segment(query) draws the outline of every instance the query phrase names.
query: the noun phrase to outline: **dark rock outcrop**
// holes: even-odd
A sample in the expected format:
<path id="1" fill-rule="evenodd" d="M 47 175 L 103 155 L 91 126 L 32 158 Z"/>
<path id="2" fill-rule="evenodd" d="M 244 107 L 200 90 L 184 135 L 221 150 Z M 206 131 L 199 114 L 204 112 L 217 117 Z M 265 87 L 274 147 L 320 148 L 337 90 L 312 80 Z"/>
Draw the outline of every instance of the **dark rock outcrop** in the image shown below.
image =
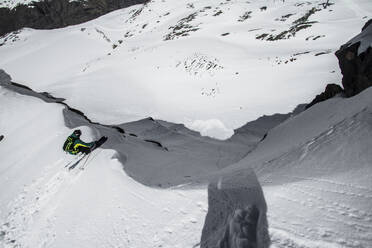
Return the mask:
<path id="1" fill-rule="evenodd" d="M 10 85 L 11 83 L 11 78 L 9 74 L 5 73 L 5 71 L 1 69 L 0 70 L 0 85 Z"/>
<path id="2" fill-rule="evenodd" d="M 362 33 L 371 23 L 372 25 L 372 19 L 370 19 L 370 20 L 366 22 L 362 29 Z"/>
<path id="3" fill-rule="evenodd" d="M 315 98 L 312 102 L 307 105 L 306 104 L 306 109 L 307 109 L 316 104 L 320 102 L 324 101 L 333 97 L 339 94 L 343 94 L 343 90 L 341 86 L 334 84 L 328 84 L 326 87 L 325 91 L 315 97 Z"/>
<path id="4" fill-rule="evenodd" d="M 150 0 L 90 0 L 84 1 L 80 0 L 76 1 L 64 0 L 45 0 L 38 2 L 33 2 L 29 5 L 23 5 L 21 4 L 12 9 L 6 8 L 0 8 L 0 36 L 13 31 L 26 27 L 38 29 L 47 29 L 60 28 L 85 22 L 91 20 L 114 10 L 131 6 L 137 4 L 147 3 Z"/>
<path id="5" fill-rule="evenodd" d="M 342 84 L 344 88 L 345 94 L 348 97 L 354 96 L 372 85 L 372 50 L 371 46 L 372 40 L 372 18 L 364 26 L 361 33 L 342 46 L 339 50 L 335 53 L 339 61 L 339 65 L 343 76 L 342 80 Z"/>
<path id="6" fill-rule="evenodd" d="M 208 189 L 208 203 L 209 207 L 202 233 L 200 248 L 267 248 L 270 244 L 266 213 L 266 204 L 261 187 L 252 169 L 244 169 L 242 170 L 230 171 L 223 173 L 210 183 Z"/>

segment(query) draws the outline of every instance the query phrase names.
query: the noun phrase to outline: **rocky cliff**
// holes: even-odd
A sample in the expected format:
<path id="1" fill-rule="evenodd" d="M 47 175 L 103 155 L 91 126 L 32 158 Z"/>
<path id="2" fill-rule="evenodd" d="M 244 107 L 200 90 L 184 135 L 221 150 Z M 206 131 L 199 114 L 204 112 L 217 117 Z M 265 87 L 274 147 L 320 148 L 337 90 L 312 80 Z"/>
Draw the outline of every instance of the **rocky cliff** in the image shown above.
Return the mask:
<path id="1" fill-rule="evenodd" d="M 37 2 L 33 2 L 29 5 L 23 5 L 21 4 L 12 9 L 6 8 L 0 8 L 0 36 L 10 32 L 15 31 L 21 28 L 26 27 L 38 29 L 47 29 L 60 28 L 85 22 L 91 20 L 114 10 L 148 2 L 148 0 L 92 0 L 84 1 L 80 0 L 76 1 L 64 0 L 45 0 Z"/>
<path id="2" fill-rule="evenodd" d="M 343 45 L 340 48 L 335 54 L 339 61 L 339 65 L 343 76 L 342 80 L 343 90 L 339 85 L 333 84 L 328 84 L 325 91 L 315 97 L 312 102 L 307 105 L 306 109 L 318 103 L 331 98 L 339 94 L 343 94 L 347 97 L 351 97 L 359 93 L 372 85 L 372 19 L 364 25 L 360 34 L 359 34 Z"/>
<path id="3" fill-rule="evenodd" d="M 361 33 L 356 36 L 341 47 L 336 53 L 336 55 L 339 61 L 339 65 L 343 76 L 342 80 L 342 84 L 344 88 L 345 94 L 348 97 L 354 96 L 372 85 L 372 47 L 371 49 L 372 41 L 372 18 L 364 26 Z"/>

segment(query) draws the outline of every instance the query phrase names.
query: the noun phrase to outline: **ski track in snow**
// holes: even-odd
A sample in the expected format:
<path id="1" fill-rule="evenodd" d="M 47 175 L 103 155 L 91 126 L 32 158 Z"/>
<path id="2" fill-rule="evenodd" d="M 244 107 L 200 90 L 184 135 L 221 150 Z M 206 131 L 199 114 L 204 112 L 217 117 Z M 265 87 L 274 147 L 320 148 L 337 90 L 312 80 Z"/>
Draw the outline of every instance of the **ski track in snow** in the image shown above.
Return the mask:
<path id="1" fill-rule="evenodd" d="M 324 24 L 328 21 L 324 10 L 311 17 L 311 20 L 319 21 L 312 29 L 304 30 L 299 33 L 297 38 L 293 37 L 293 49 L 286 50 L 286 46 L 278 46 L 273 50 L 258 46 L 264 53 L 260 54 L 250 53 L 259 43 L 255 37 L 263 32 L 270 34 L 282 31 L 289 27 L 290 22 L 284 25 L 275 24 L 276 31 L 269 28 L 269 23 L 261 26 L 260 18 L 267 12 L 266 20 L 273 19 L 292 12 L 296 14 L 293 18 L 298 18 L 311 7 L 316 7 L 319 2 L 313 1 L 296 11 L 285 1 L 287 5 L 277 11 L 274 7 L 283 1 L 267 2 L 268 10 L 264 12 L 257 10 L 261 3 L 245 6 L 246 10 L 252 9 L 253 18 L 244 23 L 242 30 L 235 30 L 229 22 L 217 30 L 211 30 L 204 33 L 208 39 L 204 40 L 196 51 L 190 47 L 181 53 L 173 53 L 179 48 L 175 44 L 184 45 L 175 41 L 165 43 L 172 49 L 167 50 L 163 44 L 163 35 L 169 33 L 169 26 L 177 25 L 177 21 L 186 16 L 191 10 L 180 12 L 174 8 L 163 10 L 172 12 L 170 21 L 166 20 L 157 25 L 148 24 L 167 16 L 156 13 L 157 7 L 151 10 L 157 14 L 153 17 L 148 17 L 151 8 L 142 6 L 138 16 L 132 16 L 127 19 L 128 13 L 119 11 L 102 18 L 103 23 L 96 21 L 62 29 L 75 35 L 72 43 L 56 30 L 49 32 L 48 36 L 74 47 L 82 43 L 74 43 L 80 40 L 88 48 L 85 52 L 81 51 L 85 56 L 71 58 L 72 53 L 65 57 L 47 50 L 44 54 L 41 48 L 29 52 L 29 47 L 37 48 L 44 40 L 51 41 L 42 35 L 45 31 L 23 30 L 20 41 L 9 41 L 4 47 L 3 64 L 19 79 L 32 82 L 32 87 L 49 89 L 62 95 L 67 92 L 73 92 L 77 89 L 84 89 L 84 82 L 93 83 L 93 88 L 103 96 L 104 101 L 93 101 L 89 98 L 76 101 L 73 94 L 66 97 L 76 106 L 94 114 L 96 119 L 105 119 L 107 110 L 119 105 L 136 106 L 140 104 L 136 97 L 131 103 L 131 96 L 139 92 L 143 93 L 141 82 L 146 82 L 162 75 L 168 75 L 170 82 L 180 79 L 187 83 L 194 81 L 199 84 L 189 84 L 193 87 L 182 90 L 183 94 L 194 97 L 202 89 L 202 95 L 211 97 L 199 97 L 194 101 L 201 106 L 213 99 L 221 104 L 209 104 L 215 109 L 220 109 L 224 112 L 227 103 L 234 102 L 227 107 L 235 109 L 235 101 L 247 109 L 247 112 L 239 112 L 238 116 L 251 116 L 247 107 L 253 104 L 245 99 L 254 99 L 253 95 L 241 94 L 242 98 L 237 100 L 235 92 L 236 88 L 246 92 L 253 92 L 250 86 L 245 88 L 246 83 L 258 79 L 242 71 L 256 65 L 261 75 L 267 74 L 268 69 L 278 64 L 270 62 L 262 63 L 262 57 L 274 61 L 275 52 L 282 49 L 283 55 L 278 54 L 280 60 L 286 58 L 308 46 L 306 36 L 323 34 L 326 41 L 323 45 L 319 43 L 322 39 L 312 41 L 316 49 L 308 49 L 312 52 L 288 67 L 304 64 L 319 65 L 313 72 L 322 71 L 324 76 L 316 76 L 308 81 L 301 70 L 296 74 L 291 70 L 294 75 L 304 81 L 303 87 L 326 81 L 339 82 L 339 77 L 327 74 L 329 70 L 334 70 L 337 66 L 329 68 L 321 56 L 319 60 L 310 61 L 310 55 L 320 50 L 337 49 L 339 40 L 344 39 L 349 31 L 358 32 L 353 27 L 359 27 L 363 16 L 370 16 L 371 11 L 365 9 L 354 0 L 335 1 L 334 13 L 340 13 L 340 16 L 335 15 L 330 22 L 341 26 L 345 23 L 345 27 L 330 26 L 325 28 Z M 357 180 L 347 182 L 338 177 L 304 176 L 310 171 L 301 171 L 301 173 L 285 174 L 281 171 L 274 176 L 276 180 L 287 182 L 279 185 L 271 186 L 271 174 L 262 176 L 265 193 L 269 208 L 268 212 L 271 236 L 274 248 L 326 248 L 330 247 L 369 248 L 372 243 L 372 214 L 371 210 L 372 188 L 367 185 L 359 184 Z M 168 214 L 163 216 L 169 217 L 182 216 L 163 225 L 155 227 L 151 219 L 143 217 L 135 207 L 123 206 L 119 196 L 115 196 L 107 205 L 118 207 L 119 217 L 113 220 L 112 213 L 106 213 L 112 229 L 102 231 L 102 219 L 94 218 L 86 220 L 89 230 L 80 230 L 87 226 L 82 225 L 71 231 L 72 237 L 79 231 L 86 231 L 87 237 L 100 247 L 149 247 L 149 243 L 154 247 L 181 247 L 184 237 L 191 239 L 190 234 L 195 235 L 189 229 L 195 229 L 201 220 L 187 207 L 194 206 L 194 211 L 207 212 L 205 202 L 192 202 L 183 191 L 173 191 L 172 199 L 185 199 L 189 206 L 181 207 L 177 210 L 165 207 L 158 199 L 149 198 L 150 194 L 140 191 L 133 187 L 125 188 L 126 197 L 132 200 L 148 205 L 150 210 L 155 209 Z M 5 248 L 13 248 L 30 247 L 30 244 L 37 244 L 37 247 L 51 247 L 56 239 L 56 218 L 55 213 L 59 201 L 70 191 L 70 186 L 79 184 L 82 172 L 77 168 L 69 172 L 64 166 L 65 160 L 61 160 L 44 167 L 38 178 L 23 187 L 23 191 L 8 204 L 8 216 L 0 222 L 0 244 Z M 363 127 L 361 123 L 353 119 L 344 121 L 329 128 L 319 135 L 301 146 L 265 163 L 257 170 L 257 174 L 268 172 L 274 164 L 289 170 L 288 164 L 294 167 L 307 161 L 314 153 L 332 144 L 339 135 L 346 135 Z M 116 68 L 116 63 L 122 68 L 128 66 L 141 69 L 133 80 L 133 85 L 140 85 L 139 90 L 133 86 L 120 88 L 121 82 L 128 82 L 127 74 L 117 75 L 110 70 L 106 72 L 101 68 Z M 190 35 L 192 41 L 209 29 L 210 20 L 202 18 L 201 5 L 196 7 L 196 21 L 189 24 L 202 29 Z M 114 74 L 114 78 L 108 77 L 107 82 L 117 82 L 106 88 L 124 89 L 129 95 L 114 94 L 98 87 L 102 83 L 91 79 Z M 53 68 L 54 63 L 49 63 L 50 67 L 42 73 L 37 70 L 41 62 L 55 61 L 56 57 L 62 64 L 81 69 L 74 72 L 69 68 Z M 172 88 L 159 82 L 158 100 L 165 99 L 168 106 L 169 95 L 179 99 L 178 90 L 169 92 L 163 90 Z M 226 16 L 230 19 L 237 18 L 240 10 L 229 13 L 230 7 L 226 9 L 207 1 L 199 3 L 215 6 L 215 10 L 220 8 L 224 11 L 220 17 L 209 14 L 210 18 L 218 18 Z M 267 89 L 272 88 L 275 98 L 283 88 L 276 89 L 271 83 L 272 77 L 258 78 L 265 87 L 263 93 L 268 94 Z M 112 112 L 113 116 L 128 115 L 130 120 L 132 111 L 147 116 L 149 112 L 136 108 L 128 112 Z M 26 51 L 5 50 L 6 46 L 10 47 L 28 41 Z M 111 28 L 119 22 L 118 14 L 120 14 L 120 24 L 126 19 L 134 25 L 117 29 Z M 344 18 L 338 6 L 346 7 L 355 14 Z M 163 60 L 152 61 L 149 57 L 150 53 L 165 55 Z M 150 95 L 143 95 L 143 99 L 150 97 L 149 103 L 143 104 L 143 109 L 149 109 L 154 103 Z M 209 48 L 214 44 L 221 47 L 217 58 Z M 238 85 L 230 89 L 226 84 L 213 82 L 218 75 L 218 81 L 233 81 L 228 85 Z M 287 78 L 273 70 L 273 74 L 277 80 L 287 81 Z M 170 116 L 175 120 L 180 118 L 177 111 L 169 115 L 162 112 L 160 116 Z M 321 84 L 308 88 L 307 92 L 314 92 L 325 85 Z M 286 96 L 275 100 L 281 103 L 287 99 L 293 99 L 298 95 Z M 286 95 L 298 89 L 298 84 L 287 89 Z M 217 167 L 222 161 L 222 151 L 218 150 Z M 141 25 L 145 23 L 151 31 L 142 33 Z M 235 48 L 240 46 L 250 52 L 245 55 Z M 207 78 L 211 82 L 199 87 L 202 78 Z M 248 35 L 246 30 L 258 27 L 257 32 Z M 104 113 L 99 113 L 97 106 L 91 103 L 103 105 Z M 177 62 L 185 68 L 174 73 Z M 106 105 L 108 97 L 116 100 L 113 105 Z M 151 229 L 146 240 L 143 240 L 143 231 Z M 71 87 L 67 84 L 60 88 L 56 83 L 69 81 Z M 294 102 L 288 102 L 278 107 L 280 111 Z M 43 60 L 27 58 L 26 53 L 40 56 L 32 56 Z M 21 163 L 25 163 L 32 158 L 23 156 Z M 52 51 L 63 50 L 59 43 Z M 156 92 L 154 88 L 142 87 L 150 92 Z M 55 75 L 72 75 L 73 78 L 59 77 Z M 181 105 L 185 109 L 190 109 L 192 114 L 196 109 Z M 224 32 L 229 32 L 227 37 L 219 37 Z M 222 3 L 233 6 L 231 0 Z M 70 88 L 81 83 L 82 88 Z M 115 42 L 119 39 L 124 41 L 122 45 Z M 228 73 L 241 72 L 232 77 Z M 209 44 L 217 36 L 216 43 Z M 284 44 L 284 41 L 269 44 Z M 190 76 L 198 75 L 198 78 L 194 77 L 190 81 Z M 87 42 L 87 36 L 94 42 Z M 119 45 L 115 50 L 110 46 Z M 24 67 L 29 69 L 24 75 Z M 242 46 L 245 41 L 250 45 Z M 240 63 L 245 67 L 241 71 Z M 225 92 L 234 92 L 230 96 Z M 238 36 L 244 37 L 240 42 Z M 183 236 L 182 231 L 189 232 Z M 68 64 L 76 60 L 76 64 Z M 304 99 L 307 93 L 299 99 Z M 283 75 L 289 72 L 284 70 Z M 150 33 L 157 34 L 153 37 Z M 146 70 L 142 73 L 143 66 Z M 199 24 L 199 20 L 204 22 Z M 226 54 L 222 51 L 226 49 Z"/>
<path id="2" fill-rule="evenodd" d="M 78 167 L 71 171 L 62 165 L 69 163 L 61 159 L 51 165 L 45 166 L 39 178 L 34 180 L 31 184 L 24 186 L 23 190 L 16 199 L 7 205 L 10 210 L 7 218 L 0 228 L 1 237 L 0 242 L 3 242 L 4 248 L 28 247 L 29 238 L 37 238 L 39 247 L 49 247 L 55 237 L 55 233 L 53 233 L 53 222 L 55 219 L 53 212 L 57 206 L 59 198 L 57 194 L 62 191 L 68 189 L 67 185 L 75 182 L 81 174 L 81 171 Z M 57 172 L 53 172 L 54 167 L 60 168 Z M 30 232 L 38 235 L 29 237 Z M 72 162 L 76 161 L 75 158 Z"/>
<path id="3" fill-rule="evenodd" d="M 287 205 L 289 209 L 285 210 L 290 213 L 293 208 L 292 214 L 298 213 L 291 219 L 281 218 L 280 214 L 276 213 L 275 206 L 272 206 L 271 213 L 269 208 L 269 219 L 271 220 L 272 236 L 274 247 L 354 247 L 367 247 L 360 242 L 372 244 L 372 213 L 368 207 L 370 200 L 366 202 L 367 208 L 361 209 L 350 204 L 350 202 L 363 202 L 364 198 L 371 198 L 364 193 L 356 194 L 348 192 L 351 187 L 343 186 L 336 182 L 327 182 L 323 180 L 321 185 L 317 179 L 314 186 L 309 186 L 302 183 L 293 183 L 285 187 L 281 187 L 280 192 L 275 191 L 275 195 L 268 194 L 276 201 L 281 201 L 288 202 L 282 205 Z M 313 221 L 300 213 L 313 211 L 321 215 L 321 222 L 328 226 L 311 225 Z M 283 230 L 297 238 L 285 238 L 276 231 Z M 322 240 L 326 243 L 315 245 L 305 245 L 310 240 Z M 355 233 L 348 233 L 345 238 L 345 233 L 335 230 L 334 226 L 338 226 L 342 230 L 355 230 Z M 306 239 L 305 244 L 295 243 L 296 239 Z M 329 188 L 337 184 L 338 190 L 330 190 Z M 306 234 L 298 230 L 306 230 Z M 295 209 L 302 209 L 302 211 L 296 211 Z M 350 189 L 355 190 L 355 186 Z"/>
<path id="4" fill-rule="evenodd" d="M 371 198 L 370 194 L 371 190 L 364 187 L 341 183 L 336 181 L 310 178 L 301 178 L 305 180 L 298 183 L 293 183 L 283 186 L 278 189 L 267 189 L 266 196 L 272 204 L 268 215 L 270 222 L 273 245 L 273 247 L 351 247 L 367 248 L 366 244 L 372 244 L 372 213 L 370 208 Z M 310 243 L 311 240 L 323 241 L 318 244 Z M 313 217 L 318 215 L 314 220 L 306 215 L 309 213 Z M 297 181 L 298 177 L 292 177 L 293 181 Z M 283 209 L 279 209 L 279 206 L 287 206 Z M 285 237 L 284 233 L 294 237 Z M 288 178 L 290 176 L 282 175 L 278 175 Z M 355 230 L 351 233 L 347 233 L 349 230 Z M 283 213 L 286 213 L 282 218 Z"/>
<path id="5" fill-rule="evenodd" d="M 352 116 L 336 124 L 309 141 L 265 163 L 263 167 L 258 169 L 268 205 L 268 216 L 273 247 L 278 248 L 290 247 L 295 248 L 312 248 L 317 247 L 324 248 L 328 247 L 369 248 L 372 243 L 372 189 L 369 181 L 359 179 L 358 175 L 365 176 L 369 175 L 370 156 L 366 156 L 362 160 L 353 162 L 348 156 L 352 154 L 357 158 L 364 147 L 370 147 L 369 138 L 371 134 L 371 117 L 370 110 L 365 108 Z M 324 155 L 324 151 L 333 151 L 332 160 L 324 160 L 329 154 Z M 325 169 L 321 164 L 325 164 L 329 167 Z M 324 169 L 333 173 L 323 173 Z M 344 156 L 336 159 L 339 155 Z"/>
<path id="6" fill-rule="evenodd" d="M 64 195 L 68 195 L 72 185 L 79 183 L 80 177 L 84 171 L 79 169 L 83 164 L 82 162 L 74 169 L 70 171 L 64 166 L 68 163 L 62 159 L 49 166 L 45 166 L 39 177 L 29 184 L 24 186 L 23 190 L 13 201 L 8 204 L 9 213 L 6 219 L 2 223 L 0 230 L 1 235 L 0 242 L 0 247 L 9 248 L 13 248 L 30 247 L 31 244 L 37 244 L 36 248 L 52 247 L 57 236 L 55 224 L 57 219 L 55 210 L 59 207 L 59 202 L 64 200 Z M 193 204 L 199 212 L 206 213 L 207 209 L 204 202 L 199 201 L 195 202 L 187 197 L 182 191 L 175 190 L 174 194 L 185 199 L 186 206 L 178 209 L 166 209 L 163 205 L 150 200 L 139 191 L 132 190 L 129 186 L 126 190 L 128 198 L 133 197 L 138 199 L 149 206 L 153 209 L 158 209 L 167 214 L 181 216 L 164 226 L 157 227 L 153 236 L 143 239 L 143 231 L 141 227 L 145 229 L 153 226 L 152 220 L 146 218 L 134 208 L 129 213 L 127 208 L 123 206 L 118 192 L 113 195 L 111 201 L 108 205 L 117 207 L 120 213 L 117 218 L 111 221 L 111 228 L 109 236 L 100 229 L 103 223 L 101 219 L 92 219 L 84 220 L 90 226 L 89 230 L 81 230 L 80 227 L 65 231 L 73 235 L 85 236 L 94 241 L 92 242 L 102 248 L 119 247 L 149 247 L 149 241 L 155 247 L 170 247 L 169 244 L 173 244 L 173 247 L 177 247 L 182 248 L 185 241 L 184 236 L 179 234 L 180 230 L 184 230 L 185 234 L 192 233 L 195 224 L 199 224 L 200 220 L 190 215 L 190 211 L 187 207 Z M 111 220 L 112 215 L 109 211 L 106 215 Z M 189 240 L 186 243 L 193 241 Z"/>

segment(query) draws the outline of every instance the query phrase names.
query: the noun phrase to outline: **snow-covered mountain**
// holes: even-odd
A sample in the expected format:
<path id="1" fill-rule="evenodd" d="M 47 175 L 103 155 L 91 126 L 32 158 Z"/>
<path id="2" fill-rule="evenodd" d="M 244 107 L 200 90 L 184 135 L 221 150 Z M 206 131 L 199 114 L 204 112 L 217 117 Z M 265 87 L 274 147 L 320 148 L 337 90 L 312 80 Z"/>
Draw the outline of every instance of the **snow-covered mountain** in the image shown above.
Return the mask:
<path id="1" fill-rule="evenodd" d="M 193 1 L 158 0 L 116 11 L 84 24 L 53 30 L 24 29 L 0 38 L 0 65 L 13 79 L 0 70 L 0 208 L 0 248 L 79 247 L 247 248 L 285 247 L 302 248 L 351 247 L 366 248 L 372 246 L 372 155 L 372 87 L 350 98 L 339 96 L 316 104 L 305 110 L 302 105 L 294 110 L 299 103 L 308 102 L 329 83 L 341 83 L 341 74 L 334 51 L 357 34 L 372 12 L 372 7 L 366 0 L 314 1 Z M 109 141 L 81 161 L 75 169 L 67 169 L 79 159 L 65 153 L 61 148 L 67 136 L 77 127 L 83 131 L 82 140 L 89 142 L 105 135 Z M 369 36 L 369 29 L 351 41 Z M 220 141 L 203 135 L 216 137 L 229 139 Z M 344 55 L 352 61 L 356 55 Z"/>
<path id="2" fill-rule="evenodd" d="M 0 66 L 10 74 L 15 82 L 24 84 L 38 91 L 47 91 L 58 97 L 63 97 L 70 105 L 90 114 L 92 119 L 101 122 L 116 124 L 152 117 L 178 123 L 183 123 L 188 127 L 214 137 L 227 138 L 233 134 L 233 130 L 264 114 L 285 113 L 292 111 L 299 103 L 308 102 L 329 83 L 339 83 L 341 78 L 337 60 L 333 54 L 339 47 L 341 42 L 349 39 L 358 32 L 372 11 L 369 2 L 360 0 L 331 2 L 328 6 L 324 1 L 222 1 L 205 0 L 193 2 L 174 0 L 161 1 L 156 0 L 144 5 L 139 5 L 116 11 L 84 24 L 53 30 L 39 30 L 23 29 L 0 39 Z"/>

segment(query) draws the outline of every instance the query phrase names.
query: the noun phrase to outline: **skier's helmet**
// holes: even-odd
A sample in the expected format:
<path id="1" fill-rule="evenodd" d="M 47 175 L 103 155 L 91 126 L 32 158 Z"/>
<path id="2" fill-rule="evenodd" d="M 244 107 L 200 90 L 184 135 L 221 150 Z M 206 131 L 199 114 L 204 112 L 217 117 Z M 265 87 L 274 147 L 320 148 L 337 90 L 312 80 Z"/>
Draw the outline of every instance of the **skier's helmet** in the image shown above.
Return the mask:
<path id="1" fill-rule="evenodd" d="M 78 130 L 74 130 L 73 134 L 77 136 L 78 137 L 80 137 L 81 133 L 82 134 L 81 130 L 77 129 Z"/>

